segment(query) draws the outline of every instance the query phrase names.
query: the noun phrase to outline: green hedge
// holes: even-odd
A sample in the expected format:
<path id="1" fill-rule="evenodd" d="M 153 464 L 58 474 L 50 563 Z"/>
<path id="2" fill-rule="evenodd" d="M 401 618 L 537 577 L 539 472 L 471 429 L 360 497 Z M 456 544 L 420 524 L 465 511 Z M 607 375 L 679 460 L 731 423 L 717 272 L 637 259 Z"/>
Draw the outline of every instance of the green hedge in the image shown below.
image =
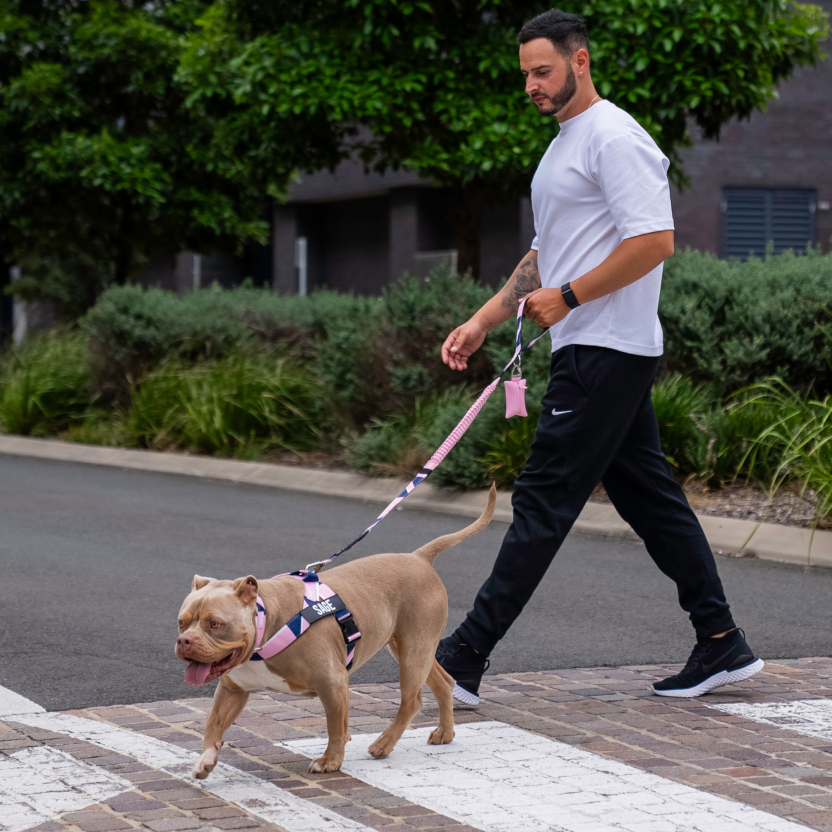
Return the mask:
<path id="1" fill-rule="evenodd" d="M 63 431 L 68 438 L 251 456 L 286 447 L 301 451 L 343 442 L 349 466 L 372 473 L 405 473 L 419 468 L 513 351 L 514 326 L 511 320 L 490 335 L 465 374 L 452 373 L 441 362 L 438 349 L 450 330 L 469 317 L 494 291 L 440 269 L 427 279 L 405 278 L 372 299 L 322 290 L 307 297 L 286 297 L 248 286 L 226 291 L 214 288 L 180 297 L 161 290 L 124 287 L 109 289 L 81 322 L 80 334 L 55 333 L 7 354 L 0 367 L 0 420 L 6 431 L 47 435 Z M 788 253 L 740 263 L 686 250 L 667 261 L 660 313 L 667 340 L 662 372 L 653 394 L 665 451 L 679 471 L 723 483 L 739 469 L 759 479 L 770 478 L 780 459 L 757 448 L 753 462 L 746 460 L 747 448 L 772 423 L 772 407 L 752 406 L 731 394 L 763 377 L 777 376 L 801 395 L 832 391 L 832 257 L 810 251 L 800 258 Z M 503 391 L 496 394 L 465 437 L 432 479 L 441 484 L 473 489 L 492 479 L 509 486 L 522 468 L 533 435 L 536 409 L 548 381 L 550 354 L 546 338 L 523 358 L 530 417 L 505 421 Z M 526 341 L 539 330 L 525 321 Z"/>
<path id="2" fill-rule="evenodd" d="M 762 259 L 752 258 L 745 262 L 720 260 L 712 255 L 686 250 L 667 260 L 659 312 L 665 335 L 665 370 L 679 372 L 696 380 L 710 382 L 722 392 L 730 392 L 770 376 L 778 376 L 793 387 L 826 391 L 832 390 L 832 343 L 825 333 L 830 320 L 824 308 L 832 308 L 832 256 L 810 250 L 798 257 L 790 251 Z"/>

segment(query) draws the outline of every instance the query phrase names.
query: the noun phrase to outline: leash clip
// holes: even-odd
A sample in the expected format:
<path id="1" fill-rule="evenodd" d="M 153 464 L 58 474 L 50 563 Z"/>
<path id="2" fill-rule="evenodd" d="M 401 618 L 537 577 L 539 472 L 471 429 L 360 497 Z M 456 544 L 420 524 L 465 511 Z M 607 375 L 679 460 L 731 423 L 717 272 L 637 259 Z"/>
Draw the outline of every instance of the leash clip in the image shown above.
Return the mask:
<path id="1" fill-rule="evenodd" d="M 304 570 L 305 572 L 313 574 L 317 574 L 318 570 L 325 565 L 326 561 L 320 561 L 307 565 Z"/>

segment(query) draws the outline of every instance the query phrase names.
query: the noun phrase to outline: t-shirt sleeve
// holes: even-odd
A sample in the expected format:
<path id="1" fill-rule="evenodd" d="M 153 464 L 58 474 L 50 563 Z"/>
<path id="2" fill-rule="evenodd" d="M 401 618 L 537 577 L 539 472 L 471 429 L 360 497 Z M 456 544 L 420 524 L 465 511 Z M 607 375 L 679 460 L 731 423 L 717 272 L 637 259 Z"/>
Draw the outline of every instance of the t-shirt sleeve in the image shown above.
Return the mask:
<path id="1" fill-rule="evenodd" d="M 614 222 L 622 238 L 626 239 L 648 233 L 674 229 L 667 172 L 669 161 L 649 137 L 628 133 L 609 140 L 600 147 L 596 154 L 592 170 L 604 195 Z"/>
<path id="2" fill-rule="evenodd" d="M 531 249 L 536 251 L 539 250 L 539 236 L 536 234 L 533 239 L 531 245 Z"/>

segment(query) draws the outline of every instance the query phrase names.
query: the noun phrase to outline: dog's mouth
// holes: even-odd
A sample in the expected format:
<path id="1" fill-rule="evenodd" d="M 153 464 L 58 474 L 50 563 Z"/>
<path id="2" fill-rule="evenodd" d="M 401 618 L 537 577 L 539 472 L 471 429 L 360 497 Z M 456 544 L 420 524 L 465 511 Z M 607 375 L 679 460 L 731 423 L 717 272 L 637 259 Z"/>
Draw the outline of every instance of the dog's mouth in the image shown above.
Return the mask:
<path id="1" fill-rule="evenodd" d="M 185 671 L 185 680 L 187 684 L 193 687 L 199 687 L 210 681 L 217 679 L 234 665 L 239 653 L 239 649 L 235 649 L 229 655 L 222 659 L 211 663 L 191 661 Z"/>

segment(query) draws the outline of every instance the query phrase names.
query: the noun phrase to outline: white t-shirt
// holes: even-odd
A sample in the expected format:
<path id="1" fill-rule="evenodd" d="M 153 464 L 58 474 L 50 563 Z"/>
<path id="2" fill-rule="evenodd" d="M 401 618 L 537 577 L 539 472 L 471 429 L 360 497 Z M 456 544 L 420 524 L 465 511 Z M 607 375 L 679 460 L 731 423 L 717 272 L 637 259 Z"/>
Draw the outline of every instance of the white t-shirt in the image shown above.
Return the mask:
<path id="1" fill-rule="evenodd" d="M 669 162 L 646 131 L 628 114 L 608 101 L 600 101 L 579 115 L 565 121 L 540 162 L 532 183 L 532 202 L 536 235 L 531 248 L 538 250 L 538 267 L 543 288 L 556 288 L 587 273 L 604 261 L 623 240 L 648 233 L 674 229 L 667 174 Z M 663 354 L 663 336 L 657 313 L 663 266 L 658 266 L 638 281 L 601 298 L 586 303 L 573 310 L 551 330 L 553 351 L 569 344 L 598 345 L 637 355 L 656 356 Z"/>

